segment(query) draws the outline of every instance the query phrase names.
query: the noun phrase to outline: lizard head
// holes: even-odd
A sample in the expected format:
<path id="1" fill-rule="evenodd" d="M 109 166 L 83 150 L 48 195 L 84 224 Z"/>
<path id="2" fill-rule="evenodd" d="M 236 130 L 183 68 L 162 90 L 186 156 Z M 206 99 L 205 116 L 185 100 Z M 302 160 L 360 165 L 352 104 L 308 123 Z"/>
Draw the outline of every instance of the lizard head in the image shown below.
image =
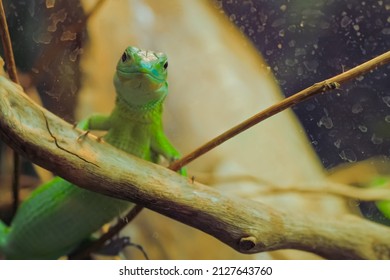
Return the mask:
<path id="1" fill-rule="evenodd" d="M 163 53 L 159 53 L 141 50 L 135 47 L 128 47 L 124 52 L 118 62 L 114 78 L 114 83 L 118 97 L 122 99 L 124 102 L 133 107 L 143 107 L 160 101 L 164 99 L 167 93 L 167 66 L 168 68 L 167 56 Z"/>

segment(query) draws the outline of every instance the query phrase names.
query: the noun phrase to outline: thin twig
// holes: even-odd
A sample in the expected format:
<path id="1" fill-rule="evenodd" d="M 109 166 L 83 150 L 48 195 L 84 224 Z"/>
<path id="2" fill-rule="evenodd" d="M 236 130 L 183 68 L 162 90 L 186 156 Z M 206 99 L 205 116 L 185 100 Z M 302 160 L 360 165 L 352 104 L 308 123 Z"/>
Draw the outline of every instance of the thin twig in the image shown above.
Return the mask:
<path id="1" fill-rule="evenodd" d="M 9 76 L 12 81 L 19 84 L 19 81 L 16 68 L 12 46 L 5 13 L 2 0 L 0 0 L 0 31 L 3 49 L 4 49 L 5 63 L 7 70 Z M 18 207 L 19 201 L 19 188 L 20 166 L 20 157 L 17 152 L 13 151 L 13 166 L 12 191 L 13 202 L 12 211 L 12 215 L 15 214 Z"/>
<path id="2" fill-rule="evenodd" d="M 172 163 L 169 168 L 175 171 L 186 165 L 202 155 L 249 128 L 270 117 L 280 112 L 319 94 L 335 89 L 340 85 L 372 70 L 373 69 L 390 61 L 390 51 L 387 52 L 351 69 L 348 71 L 321 82 L 313 85 L 297 93 L 262 111 L 241 123 L 218 136 L 182 158 Z"/>
<path id="3" fill-rule="evenodd" d="M 5 62 L 7 70 L 9 76 L 12 81 L 19 84 L 19 80 L 17 74 L 16 66 L 14 58 L 13 50 L 11 42 L 10 35 L 8 30 L 8 26 L 4 9 L 2 0 L 1 2 L 0 0 L 0 28 L 2 44 L 4 49 Z"/>

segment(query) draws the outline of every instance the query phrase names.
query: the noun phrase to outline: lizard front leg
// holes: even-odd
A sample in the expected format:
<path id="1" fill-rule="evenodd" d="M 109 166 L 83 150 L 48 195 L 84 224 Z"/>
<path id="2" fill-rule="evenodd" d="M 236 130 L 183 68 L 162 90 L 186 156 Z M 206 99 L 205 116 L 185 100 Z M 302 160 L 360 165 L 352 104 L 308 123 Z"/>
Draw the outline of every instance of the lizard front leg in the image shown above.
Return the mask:
<path id="1" fill-rule="evenodd" d="M 94 130 L 107 131 L 110 129 L 111 125 L 111 121 L 109 116 L 98 114 L 94 114 L 82 120 L 78 123 L 76 127 L 80 129 L 85 130 L 85 132 L 78 137 L 79 141 L 83 139 L 89 132 L 90 130 Z M 100 137 L 97 139 L 100 140 Z"/>
<path id="2" fill-rule="evenodd" d="M 155 133 L 153 139 L 152 137 L 151 146 L 152 151 L 156 154 L 161 155 L 167 159 L 170 163 L 180 158 L 180 154 L 176 149 L 171 143 L 162 130 L 159 130 L 161 131 Z M 183 176 L 187 176 L 187 173 L 185 168 L 181 168 L 181 169 L 177 171 Z"/>
<path id="3" fill-rule="evenodd" d="M 94 114 L 82 120 L 78 123 L 76 127 L 80 129 L 88 131 L 89 130 L 99 130 L 106 131 L 110 129 L 111 125 L 111 121 L 109 116 L 98 114 Z"/>

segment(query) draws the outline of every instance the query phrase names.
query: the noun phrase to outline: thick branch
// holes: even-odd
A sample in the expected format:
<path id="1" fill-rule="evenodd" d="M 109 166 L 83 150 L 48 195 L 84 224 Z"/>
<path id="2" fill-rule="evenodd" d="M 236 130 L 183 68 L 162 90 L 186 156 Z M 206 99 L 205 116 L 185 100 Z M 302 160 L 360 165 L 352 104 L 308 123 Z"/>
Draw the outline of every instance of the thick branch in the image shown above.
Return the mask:
<path id="1" fill-rule="evenodd" d="M 386 227 L 369 222 L 357 217 L 347 216 L 330 219 L 323 217 L 312 217 L 298 213 L 286 213 L 257 202 L 227 196 L 216 190 L 200 184 L 178 175 L 172 171 L 129 155 L 105 143 L 99 141 L 92 135 L 87 135 L 81 142 L 76 139 L 81 133 L 70 125 L 34 103 L 14 84 L 0 76 L 0 137 L 12 147 L 33 161 L 83 188 L 134 202 L 208 233 L 235 249 L 243 253 L 252 253 L 285 248 L 301 249 L 313 252 L 328 258 L 370 258 L 375 259 L 390 258 L 390 230 Z"/>

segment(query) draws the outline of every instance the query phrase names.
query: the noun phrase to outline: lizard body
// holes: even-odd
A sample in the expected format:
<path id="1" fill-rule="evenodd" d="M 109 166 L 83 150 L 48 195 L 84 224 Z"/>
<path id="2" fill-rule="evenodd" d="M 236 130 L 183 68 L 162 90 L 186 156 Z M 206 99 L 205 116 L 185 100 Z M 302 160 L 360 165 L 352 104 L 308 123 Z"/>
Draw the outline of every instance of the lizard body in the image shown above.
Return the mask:
<path id="1" fill-rule="evenodd" d="M 133 204 L 129 202 L 109 197 L 80 188 L 61 178 L 57 177 L 36 189 L 27 200 L 22 203 L 9 228 L 0 221 L 0 251 L 7 259 L 55 259 L 70 253 L 84 240 L 103 225 L 119 215 Z M 166 137 L 164 133 L 161 119 L 163 102 L 167 94 L 167 59 L 166 54 L 140 50 L 134 47 L 128 47 L 123 54 L 118 62 L 114 78 L 114 83 L 117 96 L 116 105 L 110 116 L 95 115 L 79 123 L 78 127 L 87 130 L 104 130 L 108 132 L 102 138 L 107 142 L 116 147 L 141 158 L 152 161 L 157 162 L 160 154 L 169 160 L 177 158 L 179 154 Z"/>

